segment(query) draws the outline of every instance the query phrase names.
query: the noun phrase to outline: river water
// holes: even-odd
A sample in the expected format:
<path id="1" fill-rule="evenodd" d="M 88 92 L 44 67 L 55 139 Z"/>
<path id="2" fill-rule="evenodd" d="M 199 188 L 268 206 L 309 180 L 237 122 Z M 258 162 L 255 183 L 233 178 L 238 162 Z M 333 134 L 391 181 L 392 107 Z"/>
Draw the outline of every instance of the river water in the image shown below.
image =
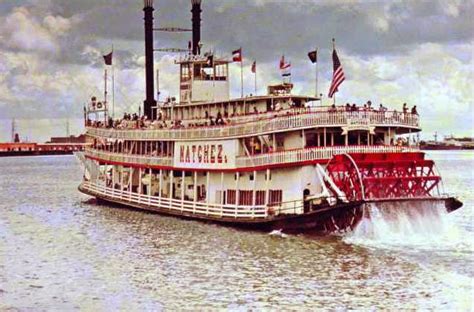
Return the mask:
<path id="1" fill-rule="evenodd" d="M 128 311 L 159 310 L 224 309 L 233 310 L 386 309 L 397 310 L 401 309 L 472 310 L 474 294 L 473 220 L 474 194 L 474 153 L 467 151 L 429 152 L 443 176 L 446 191 L 457 194 L 465 204 L 463 208 L 451 214 L 410 220 L 401 216 L 395 225 L 379 216 L 374 223 L 365 222 L 353 233 L 342 236 L 325 237 L 293 236 L 283 237 L 234 229 L 195 221 L 187 221 L 145 212 L 102 206 L 76 190 L 82 174 L 79 165 L 73 156 L 0 158 L 0 310 L 74 310 L 97 311 L 124 310 Z"/>

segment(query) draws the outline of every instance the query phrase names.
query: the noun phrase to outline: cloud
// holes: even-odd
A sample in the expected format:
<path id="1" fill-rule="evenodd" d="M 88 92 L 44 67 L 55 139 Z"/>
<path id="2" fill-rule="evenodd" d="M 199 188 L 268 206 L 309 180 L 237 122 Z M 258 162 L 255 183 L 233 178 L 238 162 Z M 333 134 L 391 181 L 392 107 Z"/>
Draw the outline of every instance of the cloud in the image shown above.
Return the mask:
<path id="1" fill-rule="evenodd" d="M 472 60 L 474 3 L 470 1 L 354 1 L 307 0 L 295 1 L 269 0 L 204 0 L 203 5 L 202 38 L 205 51 L 212 49 L 224 57 L 229 57 L 233 49 L 243 46 L 245 93 L 254 93 L 253 76 L 250 70 L 251 61 L 257 60 L 259 94 L 266 92 L 266 85 L 279 82 L 278 60 L 283 53 L 292 64 L 295 92 L 314 94 L 314 69 L 305 56 L 310 49 L 319 48 L 320 91 L 326 94 L 331 76 L 331 39 L 336 37 L 336 43 L 347 77 L 338 96 L 338 101 L 363 102 L 370 98 L 375 102 L 398 106 L 402 103 L 417 104 L 422 114 L 423 126 L 429 134 L 442 124 L 445 128 L 456 133 L 467 133 L 471 131 L 473 94 Z M 143 14 L 140 1 L 112 0 L 19 0 L 0 2 L 0 119 L 9 124 L 8 118 L 71 118 L 81 116 L 82 104 L 92 95 L 101 96 L 103 92 L 103 55 L 114 46 L 115 86 L 116 113 L 135 110 L 142 105 L 144 95 Z M 189 0 L 156 0 L 155 26 L 173 26 L 190 27 Z M 155 63 L 160 72 L 160 88 L 163 97 L 178 95 L 178 68 L 173 62 L 174 55 L 156 54 Z M 155 33 L 155 47 L 186 47 L 190 34 Z M 231 63 L 231 96 L 240 96 L 240 66 Z"/>
<path id="2" fill-rule="evenodd" d="M 58 50 L 58 45 L 53 34 L 39 22 L 37 20 L 26 7 L 19 7 L 18 8 L 14 8 L 10 15 L 7 16 L 4 23 L 1 28 L 1 32 L 3 33 L 3 42 L 7 47 L 20 50 L 56 53 Z"/>

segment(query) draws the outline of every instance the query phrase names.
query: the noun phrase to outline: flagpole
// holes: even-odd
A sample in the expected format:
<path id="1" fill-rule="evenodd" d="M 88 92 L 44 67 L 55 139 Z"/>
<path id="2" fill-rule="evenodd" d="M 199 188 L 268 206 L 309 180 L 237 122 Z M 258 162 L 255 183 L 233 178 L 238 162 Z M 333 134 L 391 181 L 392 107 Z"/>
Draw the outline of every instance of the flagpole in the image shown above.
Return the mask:
<path id="1" fill-rule="evenodd" d="M 316 47 L 316 58 L 315 75 L 315 96 L 318 97 L 318 62 L 317 57 L 318 53 L 318 49 Z"/>
<path id="2" fill-rule="evenodd" d="M 335 106 L 336 102 L 336 92 L 334 92 L 333 97 L 333 103 Z M 335 38 L 332 38 L 333 47 L 333 51 L 335 51 Z"/>
<path id="3" fill-rule="evenodd" d="M 254 76 L 255 80 L 255 97 L 257 94 L 257 74 L 256 61 L 254 61 L 255 67 L 255 74 L 254 72 L 255 78 Z"/>
<path id="4" fill-rule="evenodd" d="M 104 104 L 103 102 L 104 108 L 104 118 L 105 124 L 107 121 L 106 115 L 107 101 L 107 68 L 105 68 L 104 71 Z"/>
<path id="5" fill-rule="evenodd" d="M 240 58 L 241 68 L 241 98 L 243 98 L 243 61 L 242 52 L 242 48 L 240 48 L 240 56 L 241 60 Z"/>
<path id="6" fill-rule="evenodd" d="M 112 60 L 112 118 L 115 119 L 115 91 L 114 74 L 114 63 Z M 114 50 L 114 48 L 112 43 L 112 54 Z"/>

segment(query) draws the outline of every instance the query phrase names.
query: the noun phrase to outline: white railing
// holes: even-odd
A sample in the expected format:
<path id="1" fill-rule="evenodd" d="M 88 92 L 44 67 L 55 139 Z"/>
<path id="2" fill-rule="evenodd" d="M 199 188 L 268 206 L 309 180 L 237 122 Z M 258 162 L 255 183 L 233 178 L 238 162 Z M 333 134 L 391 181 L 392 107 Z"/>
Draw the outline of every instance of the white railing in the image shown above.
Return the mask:
<path id="1" fill-rule="evenodd" d="M 268 215 L 267 206 L 248 206 L 224 205 L 201 202 L 152 196 L 112 188 L 90 182 L 84 181 L 80 187 L 94 195 L 101 195 L 124 202 L 134 203 L 149 208 L 154 208 L 167 209 L 182 214 L 186 213 L 191 214 L 207 216 L 218 218 L 224 217 L 229 218 L 253 219 L 260 218 L 266 218 Z"/>
<path id="2" fill-rule="evenodd" d="M 390 146 L 380 145 L 368 146 L 359 145 L 355 146 L 341 146 L 317 147 L 276 152 L 250 156 L 241 156 L 236 158 L 236 165 L 235 169 L 272 165 L 298 163 L 316 160 L 329 160 L 335 155 L 347 153 L 379 153 L 410 152 L 419 151 L 418 147 Z M 123 154 L 115 153 L 87 148 L 85 154 L 92 157 L 106 161 L 118 162 L 138 165 L 161 166 L 173 167 L 173 157 L 144 156 Z"/>
<path id="3" fill-rule="evenodd" d="M 236 164 L 237 168 L 248 167 L 253 167 L 277 164 L 283 164 L 296 163 L 314 160 L 329 160 L 335 155 L 347 153 L 380 153 L 407 152 L 418 151 L 419 148 L 395 146 L 386 146 L 383 145 L 379 146 L 342 146 L 320 147 L 309 148 L 263 154 L 247 157 L 237 157 Z"/>
<path id="4" fill-rule="evenodd" d="M 268 116 L 257 114 L 253 116 L 251 120 L 244 123 L 233 124 L 218 126 L 178 128 L 176 129 L 171 128 L 155 129 L 125 129 L 125 130 L 101 128 L 87 127 L 87 134 L 93 136 L 132 140 L 196 140 L 206 138 L 227 138 L 268 133 L 290 129 L 294 130 L 307 128 L 311 128 L 317 126 L 321 127 L 348 126 L 360 125 L 365 126 L 369 125 L 374 126 L 393 126 L 391 127 L 403 126 L 415 128 L 419 127 L 418 115 L 408 113 L 404 114 L 395 112 L 363 111 L 345 112 L 347 111 L 318 111 L 310 110 L 309 112 L 301 113 L 296 113 L 288 111 L 286 115 L 282 116 L 277 113 Z"/>
<path id="5" fill-rule="evenodd" d="M 126 163 L 155 166 L 173 166 L 173 157 L 166 157 L 146 155 L 132 155 L 117 153 L 110 152 L 101 150 L 97 150 L 92 148 L 86 148 L 85 153 L 88 156 L 108 161 Z"/>

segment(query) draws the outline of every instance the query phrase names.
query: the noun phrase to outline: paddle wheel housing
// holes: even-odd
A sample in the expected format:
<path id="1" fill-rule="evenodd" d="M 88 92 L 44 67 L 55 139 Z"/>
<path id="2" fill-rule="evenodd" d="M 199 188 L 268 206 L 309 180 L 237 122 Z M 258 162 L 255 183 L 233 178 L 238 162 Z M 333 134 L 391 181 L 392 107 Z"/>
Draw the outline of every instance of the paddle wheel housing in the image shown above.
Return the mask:
<path id="1" fill-rule="evenodd" d="M 336 185 L 346 194 L 347 200 L 352 201 L 362 200 L 369 201 L 423 198 L 429 198 L 439 195 L 439 183 L 442 179 L 435 171 L 434 161 L 425 159 L 425 154 L 421 152 L 405 152 L 402 153 L 347 154 L 336 155 L 329 162 L 326 168 L 327 173 L 333 180 Z"/>

